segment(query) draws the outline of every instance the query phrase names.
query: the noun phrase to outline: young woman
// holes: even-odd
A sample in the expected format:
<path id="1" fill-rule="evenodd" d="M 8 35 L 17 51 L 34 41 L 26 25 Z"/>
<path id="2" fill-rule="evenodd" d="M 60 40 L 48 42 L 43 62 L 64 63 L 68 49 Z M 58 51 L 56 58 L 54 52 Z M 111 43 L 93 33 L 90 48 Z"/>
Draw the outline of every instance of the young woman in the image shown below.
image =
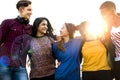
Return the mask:
<path id="1" fill-rule="evenodd" d="M 54 57 L 58 60 L 59 63 L 60 61 L 60 66 L 59 64 L 55 72 L 55 80 L 80 80 L 80 60 L 81 58 L 80 51 L 82 43 L 82 39 L 80 39 L 74 38 L 74 33 L 76 29 L 74 25 L 71 23 L 65 23 L 61 29 L 60 32 L 61 40 L 53 44 L 53 53 Z"/>
<path id="2" fill-rule="evenodd" d="M 82 22 L 80 25 L 80 32 L 84 40 L 84 43 L 82 47 L 82 55 L 83 59 L 82 70 L 82 80 L 112 80 L 111 69 L 108 63 L 107 55 L 107 51 L 106 48 L 103 43 L 100 39 L 101 38 L 97 38 L 87 29 L 90 28 L 89 25 L 89 23 L 85 21 L 86 22 Z"/>
<path id="3" fill-rule="evenodd" d="M 30 49 L 29 51 L 31 55 L 31 67 L 30 76 L 30 80 L 54 80 L 55 65 L 55 61 L 52 55 L 52 50 L 51 45 L 54 41 L 53 37 L 54 39 L 54 37 L 52 33 L 53 31 L 53 29 L 48 19 L 44 17 L 39 17 L 41 18 L 36 18 L 33 24 L 32 31 L 32 35 L 33 39 L 32 37 L 30 44 Z"/>

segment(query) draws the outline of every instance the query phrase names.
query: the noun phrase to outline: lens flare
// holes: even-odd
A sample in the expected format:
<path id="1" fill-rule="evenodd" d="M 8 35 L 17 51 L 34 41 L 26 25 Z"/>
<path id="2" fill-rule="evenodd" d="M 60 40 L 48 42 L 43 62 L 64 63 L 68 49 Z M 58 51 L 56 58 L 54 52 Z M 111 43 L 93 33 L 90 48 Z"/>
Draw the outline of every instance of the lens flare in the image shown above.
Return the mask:
<path id="1" fill-rule="evenodd" d="M 105 22 L 101 19 L 102 20 L 98 19 L 97 20 L 93 20 L 89 21 L 90 25 L 89 23 L 87 30 L 88 32 L 89 33 L 96 38 L 99 38 L 97 37 L 102 38 L 107 30 L 107 26 Z"/>
<path id="2" fill-rule="evenodd" d="M 10 61 L 8 57 L 6 56 L 1 56 L 0 59 L 0 66 L 8 66 L 10 63 Z"/>

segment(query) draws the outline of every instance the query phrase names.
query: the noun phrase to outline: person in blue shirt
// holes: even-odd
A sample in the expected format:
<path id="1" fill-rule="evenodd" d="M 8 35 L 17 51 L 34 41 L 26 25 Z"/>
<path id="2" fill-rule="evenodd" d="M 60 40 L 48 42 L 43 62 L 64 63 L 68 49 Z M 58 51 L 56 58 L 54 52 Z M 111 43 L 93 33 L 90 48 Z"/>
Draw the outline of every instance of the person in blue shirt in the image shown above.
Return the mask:
<path id="1" fill-rule="evenodd" d="M 59 64 L 57 68 L 56 67 L 55 76 L 55 80 L 81 80 L 80 77 L 80 71 L 81 53 L 80 55 L 81 47 L 83 42 L 82 39 L 78 38 L 74 38 L 74 33 L 76 29 L 76 27 L 71 23 L 64 23 L 64 24 L 60 31 L 60 35 L 61 39 L 55 43 L 54 42 L 52 47 L 53 53 L 53 57 L 54 55 L 55 59 L 59 60 L 57 61 L 60 62 L 60 66 Z"/>

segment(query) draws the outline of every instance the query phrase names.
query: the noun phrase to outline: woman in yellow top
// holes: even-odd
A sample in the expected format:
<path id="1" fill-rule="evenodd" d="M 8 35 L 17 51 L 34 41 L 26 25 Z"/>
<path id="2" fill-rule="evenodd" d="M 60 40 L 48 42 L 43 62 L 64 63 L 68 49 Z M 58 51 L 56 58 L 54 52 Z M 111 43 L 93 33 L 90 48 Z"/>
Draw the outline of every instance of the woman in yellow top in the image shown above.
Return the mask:
<path id="1" fill-rule="evenodd" d="M 111 69 L 108 63 L 107 55 L 107 51 L 104 45 L 101 41 L 101 40 L 96 38 L 89 30 L 87 30 L 89 26 L 88 25 L 89 23 L 85 21 L 81 23 L 79 29 L 82 36 L 85 41 L 82 48 L 82 55 L 83 59 L 82 70 L 82 80 L 112 80 Z"/>

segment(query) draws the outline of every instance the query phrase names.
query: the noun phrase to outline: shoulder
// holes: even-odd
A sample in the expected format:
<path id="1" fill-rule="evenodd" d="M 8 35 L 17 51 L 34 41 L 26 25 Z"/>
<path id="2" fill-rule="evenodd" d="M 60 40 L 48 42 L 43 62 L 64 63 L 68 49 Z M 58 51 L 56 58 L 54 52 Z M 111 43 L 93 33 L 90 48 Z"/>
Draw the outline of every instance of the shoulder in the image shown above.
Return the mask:
<path id="1" fill-rule="evenodd" d="M 56 42 L 55 41 L 51 36 L 46 36 L 44 37 L 48 39 L 46 40 L 48 40 L 52 43 Z"/>
<path id="2" fill-rule="evenodd" d="M 54 42 L 52 45 L 52 50 L 53 52 L 57 52 L 58 51 L 57 42 Z"/>
<path id="3" fill-rule="evenodd" d="M 52 47 L 57 47 L 57 42 L 53 42 L 52 45 Z"/>
<path id="4" fill-rule="evenodd" d="M 83 42 L 83 39 L 81 38 L 75 38 L 73 39 L 72 40 L 72 41 L 79 42 Z"/>
<path id="5" fill-rule="evenodd" d="M 84 40 L 81 38 L 75 38 L 73 39 L 72 40 L 72 44 L 74 44 L 76 46 L 80 46 L 84 44 Z"/>
<path id="6" fill-rule="evenodd" d="M 12 19 L 6 19 L 2 21 L 1 26 L 3 26 L 8 25 L 6 26 L 11 25 L 16 22 L 16 19 L 14 18 Z"/>
<path id="7" fill-rule="evenodd" d="M 1 22 L 3 23 L 12 22 L 16 20 L 16 18 L 12 18 L 10 19 L 6 19 Z"/>

